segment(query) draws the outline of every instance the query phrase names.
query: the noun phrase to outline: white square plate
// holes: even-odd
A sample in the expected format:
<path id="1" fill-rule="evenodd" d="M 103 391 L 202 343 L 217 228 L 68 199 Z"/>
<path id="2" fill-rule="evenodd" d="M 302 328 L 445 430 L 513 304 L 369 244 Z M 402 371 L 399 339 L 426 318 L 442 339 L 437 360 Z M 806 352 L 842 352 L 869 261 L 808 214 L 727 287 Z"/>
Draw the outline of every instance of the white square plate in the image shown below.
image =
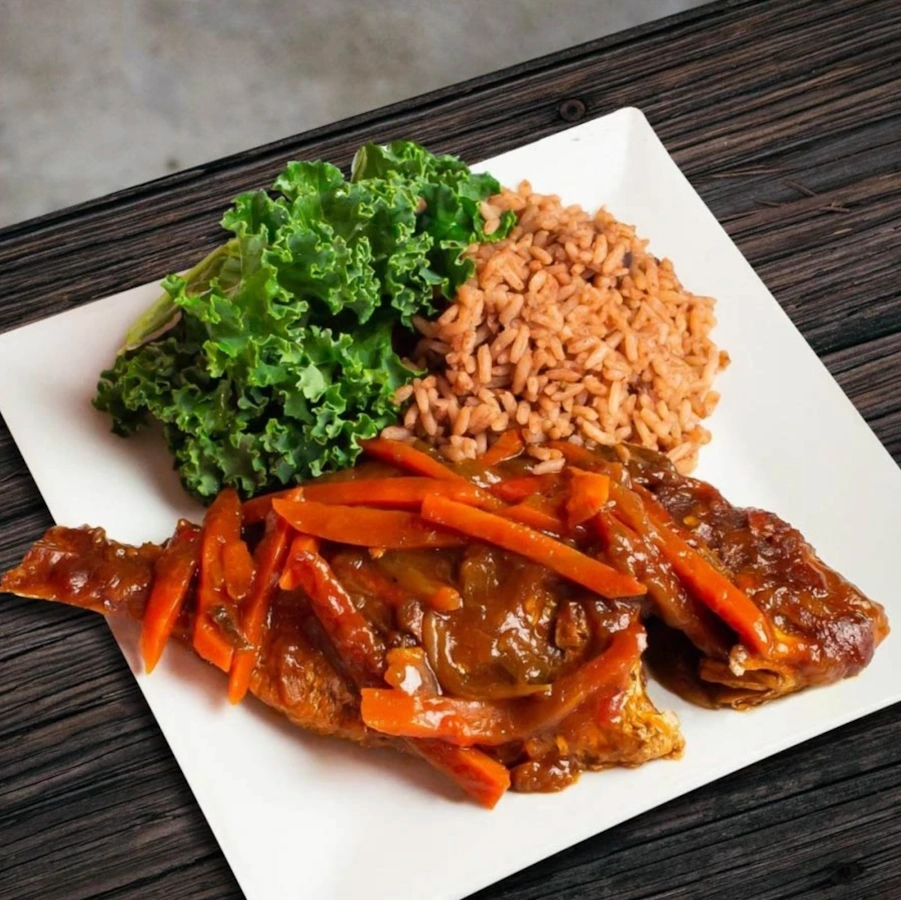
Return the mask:
<path id="1" fill-rule="evenodd" d="M 369 751 L 301 733 L 252 702 L 230 708 L 221 676 L 180 649 L 170 650 L 154 676 L 135 675 L 248 900 L 290 900 L 366 896 L 374 900 L 455 900 L 540 859 L 746 765 L 901 699 L 901 676 L 891 636 L 861 677 L 743 714 L 694 708 L 655 688 L 656 699 L 680 715 L 688 745 L 683 759 L 588 775 L 559 795 L 508 795 L 491 814 L 458 798 L 422 763 L 389 753 Z M 825 559 L 887 607 L 892 621 L 901 622 L 896 555 L 901 526 L 901 472 L 670 158 L 640 111 L 625 109 L 490 160 L 483 165 L 508 186 L 528 177 L 536 188 L 593 209 L 602 204 L 648 237 L 657 256 L 669 256 L 689 290 L 719 298 L 717 339 L 734 361 L 719 383 L 724 398 L 712 424 L 714 441 L 702 451 L 700 472 L 735 502 L 770 508 L 803 530 Z M 201 514 L 181 491 L 163 447 L 150 435 L 123 441 L 109 434 L 107 420 L 89 406 L 100 369 L 110 363 L 129 323 L 159 292 L 148 284 L 0 336 L 0 408 L 56 521 L 68 524 L 101 524 L 117 539 L 133 542 L 166 538 L 179 516 Z M 135 658 L 135 628 L 114 621 L 113 631 L 130 662 Z"/>

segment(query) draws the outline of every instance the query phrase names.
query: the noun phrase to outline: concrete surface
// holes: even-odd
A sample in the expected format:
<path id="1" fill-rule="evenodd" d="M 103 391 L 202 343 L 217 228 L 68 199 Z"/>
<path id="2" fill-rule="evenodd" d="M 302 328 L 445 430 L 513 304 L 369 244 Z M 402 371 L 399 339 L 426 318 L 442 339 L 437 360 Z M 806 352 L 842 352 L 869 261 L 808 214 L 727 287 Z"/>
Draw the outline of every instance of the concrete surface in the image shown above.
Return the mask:
<path id="1" fill-rule="evenodd" d="M 703 0 L 449 0 L 325 0 L 0 0 L 0 227 L 176 170 L 513 64 L 697 5 Z"/>

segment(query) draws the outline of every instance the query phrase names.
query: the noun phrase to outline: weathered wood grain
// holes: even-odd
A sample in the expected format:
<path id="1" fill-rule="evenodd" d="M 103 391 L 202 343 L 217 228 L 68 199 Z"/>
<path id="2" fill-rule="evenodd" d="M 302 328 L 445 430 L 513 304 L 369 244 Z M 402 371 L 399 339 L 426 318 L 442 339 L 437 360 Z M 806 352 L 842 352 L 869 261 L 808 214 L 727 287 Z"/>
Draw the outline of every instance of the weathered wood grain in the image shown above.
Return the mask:
<path id="1" fill-rule="evenodd" d="M 700 193 L 891 452 L 901 459 L 901 192 L 901 5 L 895 0 L 740 0 L 723 2 L 143 185 L 0 232 L 0 329 L 10 328 L 150 280 L 192 262 L 220 240 L 216 220 L 235 193 L 269 183 L 287 158 L 326 158 L 344 165 L 363 140 L 411 137 L 475 161 L 625 105 L 640 106 Z M 0 597 L 0 900 L 129 900 L 176 897 L 195 900 L 240 899 L 240 892 L 104 624 L 89 614 Z M 870 900 L 901 897 L 901 714 L 894 707 L 768 760 L 616 828 L 481 893 L 487 898 L 657 900 L 687 898 Z M 0 425 L 0 567 L 13 563 L 51 520 L 4 425 Z"/>

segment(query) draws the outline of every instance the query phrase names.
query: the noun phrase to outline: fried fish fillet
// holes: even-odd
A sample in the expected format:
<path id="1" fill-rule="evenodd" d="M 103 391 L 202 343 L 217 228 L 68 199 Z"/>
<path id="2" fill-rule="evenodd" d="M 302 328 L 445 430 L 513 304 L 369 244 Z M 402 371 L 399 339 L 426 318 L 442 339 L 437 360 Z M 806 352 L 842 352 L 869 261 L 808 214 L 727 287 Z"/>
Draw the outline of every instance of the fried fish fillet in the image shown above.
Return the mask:
<path id="1" fill-rule="evenodd" d="M 434 741 L 405 740 L 376 732 L 364 724 L 360 714 L 360 688 L 345 668 L 302 590 L 278 590 L 273 597 L 268 628 L 250 684 L 250 693 L 303 729 L 370 745 L 387 745 L 422 756 L 445 771 L 454 772 L 456 765 L 447 752 L 463 753 L 459 748 L 439 748 Z M 641 660 L 636 656 L 623 689 L 590 698 L 562 720 L 554 731 L 531 739 L 514 739 L 489 751 L 511 771 L 513 788 L 520 791 L 557 790 L 574 781 L 581 772 L 617 765 L 636 766 L 653 759 L 678 756 L 685 744 L 674 716 L 658 711 L 646 694 Z M 66 603 L 109 615 L 123 614 L 141 621 L 163 547 L 151 544 L 131 548 L 108 539 L 102 529 L 53 527 L 31 547 L 20 566 L 5 574 L 0 588 L 20 596 Z M 359 608 L 366 611 L 389 645 L 402 646 L 412 643 L 411 633 L 385 628 L 383 611 L 365 591 L 361 570 L 372 563 L 365 554 L 343 552 L 331 558 L 336 572 L 346 574 L 345 583 Z M 604 638 L 635 621 L 635 611 L 611 614 L 605 608 L 594 629 L 594 639 Z M 553 617 L 547 628 L 537 628 L 533 660 L 551 657 L 559 664 L 566 657 L 547 635 L 555 632 Z M 186 603 L 172 636 L 189 647 L 193 630 L 193 604 Z M 528 626 L 512 613 L 498 633 L 501 642 Z M 504 554 L 496 554 L 490 564 L 500 572 L 508 562 L 508 575 L 523 566 Z M 413 552 L 393 561 L 410 570 L 423 560 Z M 516 583 L 528 598 L 527 578 L 520 571 Z M 471 554 L 484 564 L 486 550 L 479 548 Z M 407 626 L 421 636 L 421 624 Z M 543 573 L 530 572 L 541 581 Z M 551 589 L 543 600 L 553 599 Z"/>

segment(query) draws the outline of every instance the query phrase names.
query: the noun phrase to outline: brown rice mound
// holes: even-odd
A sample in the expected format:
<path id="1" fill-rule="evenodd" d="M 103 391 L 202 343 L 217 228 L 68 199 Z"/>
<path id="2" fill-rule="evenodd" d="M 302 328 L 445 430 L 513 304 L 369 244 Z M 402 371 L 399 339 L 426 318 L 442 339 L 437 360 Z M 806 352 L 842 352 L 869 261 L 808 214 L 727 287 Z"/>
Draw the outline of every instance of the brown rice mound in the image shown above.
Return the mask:
<path id="1" fill-rule="evenodd" d="M 503 210 L 515 210 L 519 222 L 506 240 L 471 248 L 477 271 L 436 321 L 416 320 L 421 337 L 415 356 L 431 373 L 398 390 L 397 402 L 407 403 L 402 426 L 386 430 L 394 438 L 418 436 L 436 445 L 450 461 L 476 457 L 506 428 L 521 427 L 529 452 L 541 461 L 538 468 L 550 472 L 563 466 L 558 452 L 541 445 L 554 439 L 603 444 L 634 442 L 666 453 L 683 473 L 694 468 L 699 447 L 711 439 L 701 421 L 712 412 L 720 396 L 712 388 L 714 377 L 729 362 L 708 337 L 714 322 L 712 298 L 695 296 L 682 287 L 669 260 L 657 260 L 633 229 L 602 209 L 592 217 L 577 205 L 563 207 L 558 197 L 535 194 L 525 181 L 516 192 L 505 190 L 481 206 L 489 234 Z"/>

